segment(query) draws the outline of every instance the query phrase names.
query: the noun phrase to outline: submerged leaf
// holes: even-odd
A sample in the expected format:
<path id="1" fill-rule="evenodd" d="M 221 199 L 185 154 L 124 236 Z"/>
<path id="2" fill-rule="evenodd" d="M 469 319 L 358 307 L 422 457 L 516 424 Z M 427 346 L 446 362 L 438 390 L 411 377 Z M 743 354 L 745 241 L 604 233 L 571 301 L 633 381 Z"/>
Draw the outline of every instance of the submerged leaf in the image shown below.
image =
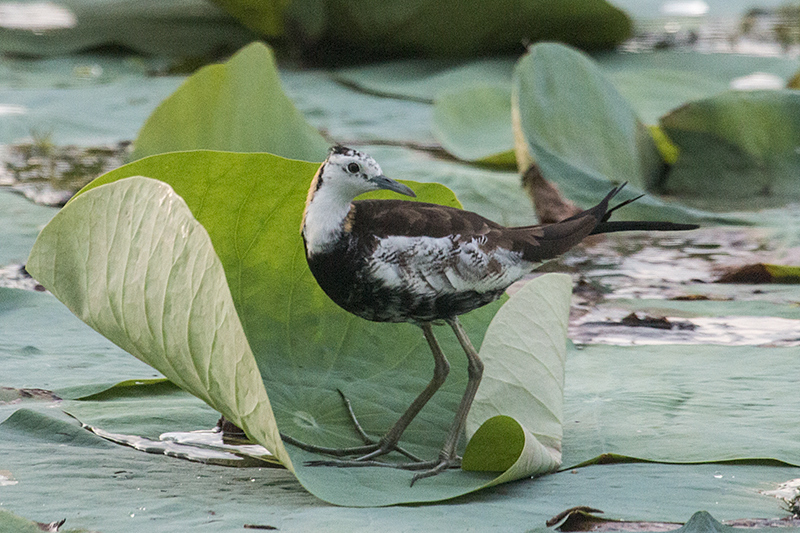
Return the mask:
<path id="1" fill-rule="evenodd" d="M 271 0 L 266 2 L 262 0 L 212 0 L 235 17 L 247 27 L 266 37 L 278 37 L 284 34 L 284 12 L 289 4 L 289 0 Z"/>
<path id="2" fill-rule="evenodd" d="M 134 144 L 133 160 L 154 154 L 183 150 L 206 149 L 246 152 L 268 152 L 288 158 L 315 161 L 324 159 L 329 143 L 308 123 L 283 92 L 272 50 L 262 43 L 253 43 L 242 49 L 226 63 L 204 67 L 189 78 L 154 111 L 142 128 Z"/>

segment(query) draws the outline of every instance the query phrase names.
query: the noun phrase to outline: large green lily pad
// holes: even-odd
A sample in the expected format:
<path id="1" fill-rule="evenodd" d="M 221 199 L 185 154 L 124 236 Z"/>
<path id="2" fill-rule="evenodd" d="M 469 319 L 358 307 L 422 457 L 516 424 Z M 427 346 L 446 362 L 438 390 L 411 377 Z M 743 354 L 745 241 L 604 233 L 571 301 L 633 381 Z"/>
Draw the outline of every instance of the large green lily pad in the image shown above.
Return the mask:
<path id="1" fill-rule="evenodd" d="M 514 91 L 514 104 L 518 107 L 522 132 L 532 154 L 540 166 L 544 176 L 570 191 L 581 185 L 567 183 L 566 173 L 585 175 L 584 183 L 588 180 L 599 182 L 629 182 L 631 186 L 640 189 L 648 189 L 658 182 L 663 171 L 661 159 L 651 136 L 630 105 L 606 78 L 590 58 L 577 51 L 562 45 L 545 43 L 532 47 L 527 55 L 520 59 L 515 70 Z"/>
<path id="2" fill-rule="evenodd" d="M 413 325 L 373 324 L 341 311 L 320 290 L 307 269 L 298 230 L 308 183 L 317 165 L 264 154 L 241 154 L 198 151 L 160 155 L 137 161 L 96 180 L 63 209 L 40 236 L 29 260 L 30 271 L 85 321 L 238 424 L 293 469 L 304 486 L 323 499 L 346 505 L 377 505 L 448 498 L 497 482 L 552 469 L 557 463 L 549 452 L 543 455 L 534 435 L 552 433 L 552 429 L 531 428 L 530 420 L 516 422 L 526 433 L 526 445 L 516 452 L 522 462 L 503 478 L 494 473 L 451 471 L 409 488 L 409 473 L 395 469 L 307 467 L 305 461 L 320 457 L 280 443 L 276 428 L 303 441 L 330 446 L 359 444 L 337 390 L 345 392 L 366 430 L 376 436 L 385 431 L 429 380 L 433 361 L 421 334 Z M 451 379 L 407 431 L 403 444 L 423 457 L 436 455 L 465 383 L 465 365 L 456 363 L 460 348 L 452 334 L 443 333 L 440 340 L 446 353 L 454 355 Z M 543 305 L 565 310 L 569 286 L 544 279 L 516 297 L 526 309 Z M 465 316 L 463 322 L 475 344 L 479 345 L 499 302 Z M 438 184 L 412 184 L 420 200 L 457 204 L 453 194 Z M 566 311 L 559 320 L 548 311 L 534 316 L 534 322 L 560 320 L 565 329 Z M 558 381 L 546 385 L 547 398 L 558 399 Z M 162 181 L 137 176 L 150 174 Z M 559 335 L 550 337 L 557 348 Z M 340 490 L 346 481 L 352 490 Z M 548 357 L 546 349 L 536 357 Z"/>
<path id="3" fill-rule="evenodd" d="M 159 105 L 143 126 L 134 144 L 133 159 L 178 150 L 208 149 L 247 152 L 268 152 L 291 158 L 312 161 L 322 161 L 329 145 L 316 130 L 308 124 L 283 92 L 272 51 L 264 44 L 254 43 L 239 51 L 227 63 L 205 67 L 186 80 L 181 87 Z"/>
<path id="4" fill-rule="evenodd" d="M 418 59 L 409 59 L 343 68 L 334 71 L 333 75 L 338 81 L 368 93 L 388 97 L 432 103 L 439 92 L 460 90 L 474 84 L 511 86 L 513 68 L 517 58 L 501 57 L 470 60 Z"/>
<path id="5" fill-rule="evenodd" d="M 397 530 L 399 524 L 414 530 L 466 530 L 475 528 L 522 531 L 545 531 L 544 522 L 564 510 L 580 503 L 604 510 L 609 519 L 686 521 L 697 509 L 711 509 L 718 520 L 783 515 L 778 499 L 757 492 L 776 489 L 779 483 L 798 477 L 796 467 L 718 464 L 683 466 L 646 463 L 597 465 L 497 487 L 447 503 L 362 509 L 320 505 L 287 471 L 269 468 L 233 468 L 192 463 L 112 445 L 60 417 L 54 408 L 41 413 L 23 407 L 0 425 L 0 450 L 11 463 L 1 468 L 14 485 L 3 486 L 3 508 L 25 518 L 48 522 L 66 518 L 65 529 L 80 528 L 108 533 L 145 529 L 152 532 L 241 530 L 244 524 L 269 526 L 284 530 L 301 529 L 321 532 Z M 650 491 L 654 485 L 659 489 L 657 499 Z"/>
<path id="6" fill-rule="evenodd" d="M 0 248 L 0 266 L 5 266 L 11 263 L 23 263 L 41 227 L 56 213 L 56 209 L 40 206 L 34 206 L 22 196 L 6 190 L 0 190 L 0 238 L 3 244 Z"/>
<path id="7" fill-rule="evenodd" d="M 645 124 L 656 124 L 661 116 L 687 102 L 707 98 L 731 89 L 736 80 L 758 73 L 762 75 L 767 74 L 787 81 L 797 71 L 797 64 L 792 58 L 784 56 L 769 57 L 737 54 L 715 54 L 676 50 L 659 50 L 646 53 L 603 53 L 593 56 L 600 68 L 617 89 L 630 103 Z"/>

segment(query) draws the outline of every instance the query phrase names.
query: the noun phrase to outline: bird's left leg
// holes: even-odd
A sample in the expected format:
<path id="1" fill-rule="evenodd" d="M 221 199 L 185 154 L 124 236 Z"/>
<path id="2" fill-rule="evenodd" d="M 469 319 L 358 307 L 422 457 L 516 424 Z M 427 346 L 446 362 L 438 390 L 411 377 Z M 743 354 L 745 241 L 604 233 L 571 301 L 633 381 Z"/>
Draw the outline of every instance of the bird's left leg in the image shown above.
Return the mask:
<path id="1" fill-rule="evenodd" d="M 455 452 L 470 409 L 474 399 L 482 377 L 484 365 L 457 317 L 446 320 L 453 330 L 468 359 L 468 381 L 467 386 L 444 444 L 439 454 L 438 462 L 432 468 L 414 475 L 411 484 L 413 485 L 417 480 L 435 475 L 450 467 L 460 466 L 461 460 Z"/>
<path id="2" fill-rule="evenodd" d="M 337 390 L 344 404 L 354 428 L 364 443 L 364 446 L 359 446 L 344 448 L 334 448 L 308 444 L 282 433 L 280 435 L 283 441 L 294 446 L 309 452 L 324 454 L 342 457 L 352 455 L 363 455 L 370 452 L 374 452 L 380 445 L 380 441 L 368 435 L 361 425 L 353 410 L 351 402 L 341 390 Z M 394 451 L 406 457 L 415 462 L 423 462 L 421 459 L 396 444 L 388 451 Z"/>
<path id="3" fill-rule="evenodd" d="M 351 460 L 325 460 L 313 461 L 309 463 L 318 466 L 389 466 L 397 468 L 410 468 L 414 469 L 423 468 L 438 464 L 438 460 L 421 462 L 418 458 L 399 448 L 398 443 L 402 435 L 408 426 L 444 382 L 449 372 L 450 366 L 435 337 L 430 323 L 421 323 L 421 328 L 431 350 L 434 360 L 434 374 L 427 386 L 414 400 L 404 413 L 378 442 L 350 448 L 326 448 L 305 444 L 282 434 L 284 441 L 309 451 L 340 457 L 354 455 L 359 456 Z M 374 461 L 375 458 L 393 451 L 397 451 L 412 459 L 415 463 L 379 463 Z M 359 430 L 360 426 L 356 421 L 356 428 L 364 439 L 364 435 Z"/>

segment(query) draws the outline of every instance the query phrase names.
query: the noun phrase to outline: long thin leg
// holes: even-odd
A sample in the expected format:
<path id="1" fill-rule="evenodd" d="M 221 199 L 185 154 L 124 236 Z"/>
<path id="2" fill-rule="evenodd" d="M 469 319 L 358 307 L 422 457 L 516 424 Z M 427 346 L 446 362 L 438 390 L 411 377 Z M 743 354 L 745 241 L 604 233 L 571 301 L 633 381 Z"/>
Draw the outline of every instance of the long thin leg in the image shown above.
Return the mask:
<path id="1" fill-rule="evenodd" d="M 365 461 L 389 452 L 395 447 L 406 428 L 445 381 L 449 372 L 450 366 L 435 337 L 430 323 L 424 323 L 420 325 L 434 357 L 434 373 L 432 379 L 426 387 L 411 404 L 400 418 L 382 438 L 379 442 L 380 447 L 375 451 L 356 459 L 360 461 Z"/>
<path id="2" fill-rule="evenodd" d="M 429 470 L 415 474 L 412 480 L 412 486 L 417 480 L 427 477 L 433 476 L 450 467 L 459 465 L 460 461 L 456 453 L 456 448 L 482 377 L 484 366 L 461 324 L 457 317 L 447 320 L 464 350 L 468 360 L 468 383 L 451 427 L 439 456 L 439 463 Z"/>
<path id="3" fill-rule="evenodd" d="M 450 366 L 435 337 L 430 323 L 422 323 L 421 328 L 430 348 L 434 358 L 434 372 L 432 378 L 426 387 L 415 399 L 403 414 L 384 436 L 376 444 L 347 448 L 329 448 L 306 444 L 285 435 L 281 435 L 284 441 L 309 451 L 335 456 L 362 455 L 355 459 L 347 461 L 313 461 L 317 465 L 359 466 L 363 464 L 375 464 L 370 460 L 393 451 L 397 451 L 416 461 L 416 457 L 398 448 L 397 444 L 406 428 L 445 381 L 449 372 Z M 356 421 L 357 430 L 363 439 L 364 435 L 359 425 Z M 429 461 L 419 464 L 436 464 Z M 395 466 L 390 463 L 385 466 Z"/>

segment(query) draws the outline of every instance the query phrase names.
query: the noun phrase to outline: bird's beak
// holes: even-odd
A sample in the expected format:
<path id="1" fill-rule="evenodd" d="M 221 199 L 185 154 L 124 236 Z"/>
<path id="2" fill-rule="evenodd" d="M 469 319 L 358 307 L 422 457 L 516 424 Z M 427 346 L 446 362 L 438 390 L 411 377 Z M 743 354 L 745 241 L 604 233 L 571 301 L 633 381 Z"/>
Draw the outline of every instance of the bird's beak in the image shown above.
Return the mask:
<path id="1" fill-rule="evenodd" d="M 389 178 L 383 175 L 372 178 L 372 182 L 380 189 L 388 190 L 412 197 L 416 197 L 416 194 L 407 186 Z"/>

